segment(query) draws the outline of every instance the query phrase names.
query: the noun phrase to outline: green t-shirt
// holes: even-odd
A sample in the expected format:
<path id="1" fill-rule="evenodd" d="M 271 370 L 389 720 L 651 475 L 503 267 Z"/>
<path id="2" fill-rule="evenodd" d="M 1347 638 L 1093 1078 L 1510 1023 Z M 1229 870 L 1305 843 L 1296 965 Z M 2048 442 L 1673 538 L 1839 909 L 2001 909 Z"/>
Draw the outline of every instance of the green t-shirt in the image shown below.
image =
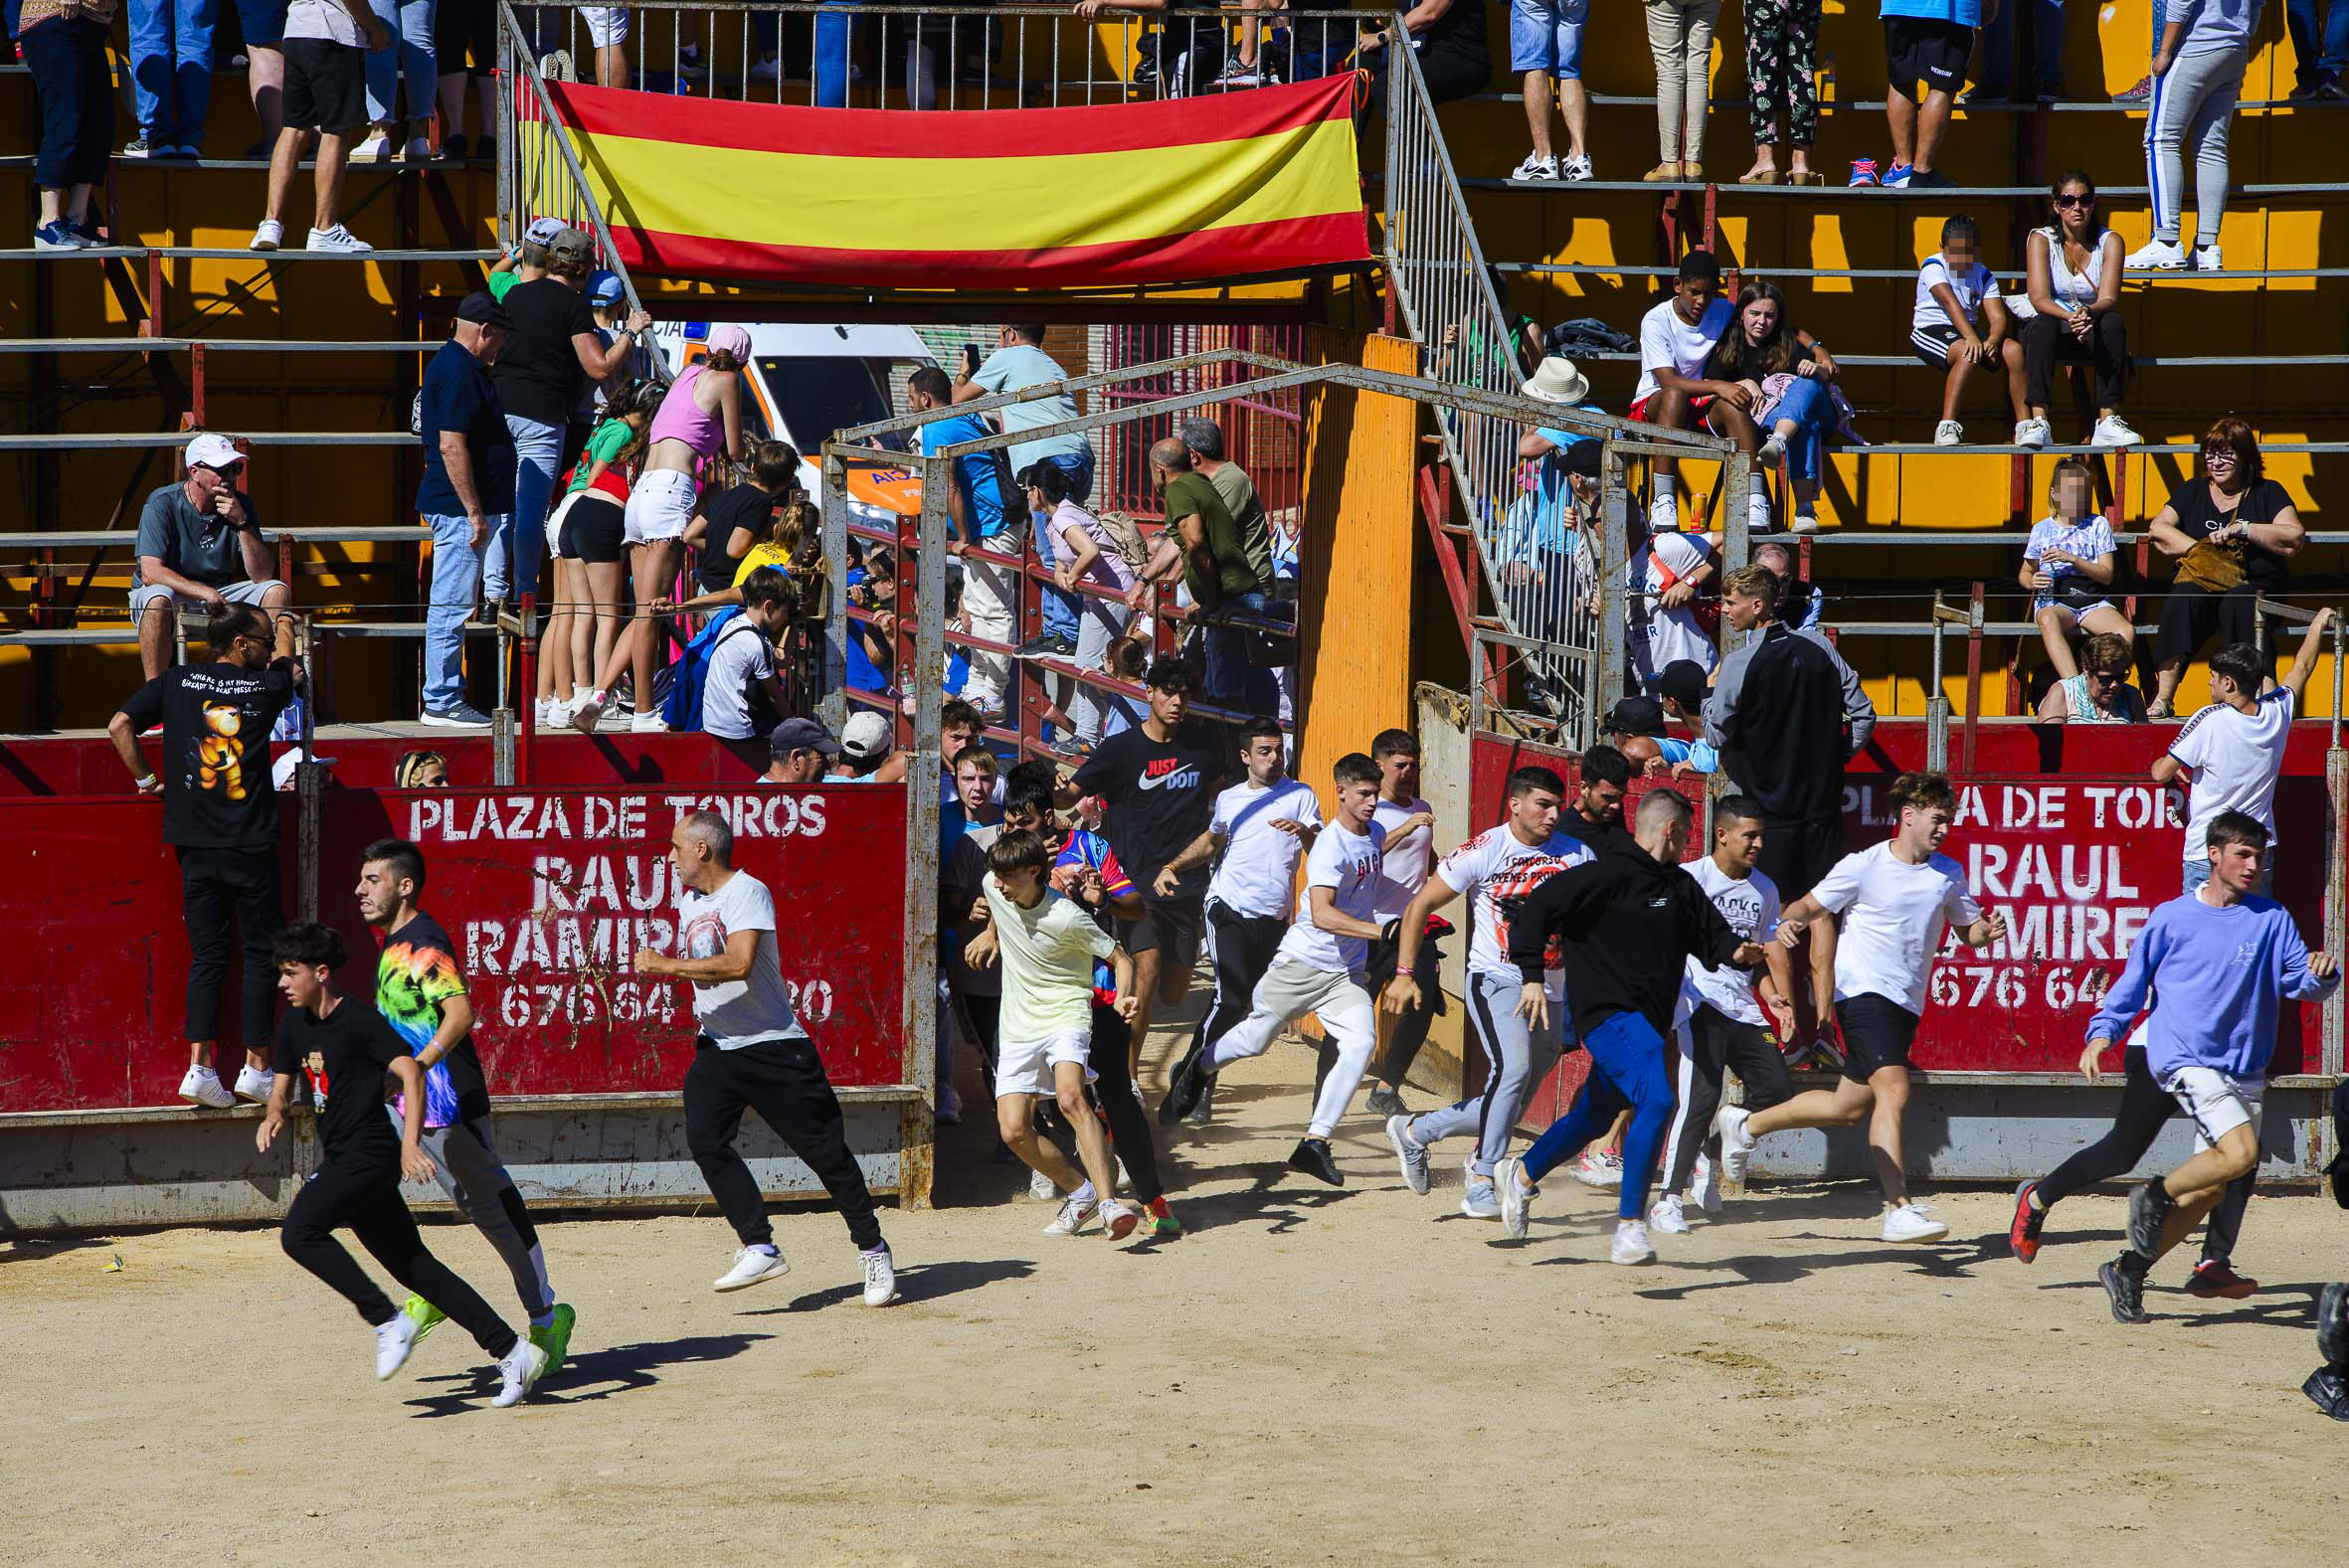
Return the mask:
<path id="1" fill-rule="evenodd" d="M 1257 591 L 1261 585 L 1248 559 L 1238 526 L 1212 484 L 1194 471 L 1173 476 L 1165 487 L 1166 522 L 1171 529 L 1185 517 L 1198 516 L 1216 569 L 1219 593 L 1206 594 L 1193 557 L 1185 550 L 1183 557 L 1185 583 L 1194 603 L 1203 607 L 1235 596 Z"/>
<path id="2" fill-rule="evenodd" d="M 520 279 L 518 270 L 506 270 L 504 271 L 493 271 L 488 275 L 487 288 L 493 298 L 501 302 L 509 291 Z"/>
<path id="3" fill-rule="evenodd" d="M 608 419 L 595 429 L 576 466 L 568 493 L 575 493 L 588 487 L 590 474 L 599 459 L 609 467 L 632 437 L 633 432 L 624 419 Z"/>
<path id="4" fill-rule="evenodd" d="M 1238 464 L 1225 461 L 1209 479 L 1233 521 L 1256 581 L 1253 586 L 1259 590 L 1267 588 L 1273 576 L 1272 561 L 1266 509 L 1250 478 Z"/>

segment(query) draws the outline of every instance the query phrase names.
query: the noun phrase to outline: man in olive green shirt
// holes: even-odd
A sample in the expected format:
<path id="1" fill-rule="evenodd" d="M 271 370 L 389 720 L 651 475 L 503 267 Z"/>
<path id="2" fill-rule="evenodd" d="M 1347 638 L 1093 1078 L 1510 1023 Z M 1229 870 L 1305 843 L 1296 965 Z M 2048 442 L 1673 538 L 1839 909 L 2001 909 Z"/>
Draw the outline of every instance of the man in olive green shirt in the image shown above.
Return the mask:
<path id="1" fill-rule="evenodd" d="M 1192 457 L 1194 471 L 1211 482 L 1236 526 L 1245 552 L 1256 577 L 1256 589 L 1268 591 L 1274 576 L 1266 509 L 1250 477 L 1240 465 L 1225 458 L 1224 435 L 1216 421 L 1195 415 L 1182 421 L 1179 435 Z"/>
<path id="2" fill-rule="evenodd" d="M 1256 569 L 1249 559 L 1240 529 L 1212 483 L 1194 470 L 1189 447 L 1178 437 L 1159 441 L 1150 451 L 1154 478 L 1163 491 L 1166 525 L 1177 548 L 1157 552 L 1143 584 L 1172 578 L 1177 560 L 1195 610 L 1206 612 L 1200 627 L 1205 650 L 1204 696 L 1211 704 L 1270 715 L 1279 695 L 1269 672 L 1253 669 L 1248 658 L 1248 630 L 1212 617 L 1235 610 L 1257 617 L 1273 610 Z"/>

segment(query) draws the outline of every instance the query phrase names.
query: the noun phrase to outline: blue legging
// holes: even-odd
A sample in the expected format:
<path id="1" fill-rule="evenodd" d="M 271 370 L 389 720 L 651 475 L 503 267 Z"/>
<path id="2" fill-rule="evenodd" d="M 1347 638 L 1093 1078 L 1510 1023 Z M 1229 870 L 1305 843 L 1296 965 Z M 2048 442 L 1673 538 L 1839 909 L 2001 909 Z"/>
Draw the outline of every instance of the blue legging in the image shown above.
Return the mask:
<path id="1" fill-rule="evenodd" d="M 1649 1022 L 1636 1012 L 1613 1015 L 1583 1040 L 1592 1062 L 1590 1074 L 1567 1113 L 1552 1124 L 1524 1155 L 1524 1173 L 1534 1183 L 1605 1132 L 1626 1105 L 1634 1111 L 1622 1149 L 1624 1178 L 1620 1189 L 1619 1216 L 1625 1220 L 1644 1219 L 1648 1194 L 1676 1103 L 1676 1090 L 1665 1066 L 1666 1044 Z"/>
<path id="2" fill-rule="evenodd" d="M 1787 445 L 1789 469 L 1795 480 L 1815 480 L 1820 477 L 1824 446 L 1836 430 L 1840 419 L 1829 387 L 1815 379 L 1797 377 L 1767 417 L 1764 428 L 1774 427 L 1778 420 L 1795 420 L 1797 429 Z"/>

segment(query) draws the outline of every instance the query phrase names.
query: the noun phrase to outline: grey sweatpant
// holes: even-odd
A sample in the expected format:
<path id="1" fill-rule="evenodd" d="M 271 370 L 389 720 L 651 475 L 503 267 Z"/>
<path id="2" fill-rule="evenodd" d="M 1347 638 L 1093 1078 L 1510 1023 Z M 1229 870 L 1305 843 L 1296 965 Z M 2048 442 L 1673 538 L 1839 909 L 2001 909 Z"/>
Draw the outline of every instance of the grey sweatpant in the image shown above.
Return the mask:
<path id="1" fill-rule="evenodd" d="M 1360 976 L 1321 969 L 1284 955 L 1276 957 L 1253 991 L 1249 1014 L 1208 1044 L 1202 1063 L 1210 1073 L 1266 1051 L 1280 1030 L 1308 1012 L 1315 1014 L 1337 1049 L 1337 1059 L 1318 1089 L 1307 1135 L 1327 1139 L 1344 1114 L 1366 1069 L 1376 1036 L 1374 1006 Z"/>
<path id="2" fill-rule="evenodd" d="M 509 1270 L 525 1313 L 537 1320 L 552 1310 L 554 1301 L 534 1223 L 519 1192 L 495 1151 L 487 1118 L 424 1130 L 419 1145 L 434 1162 L 438 1182 L 450 1199 L 493 1246 Z M 397 1108 L 387 1105 L 396 1127 L 402 1126 Z"/>
<path id="3" fill-rule="evenodd" d="M 1550 1023 L 1536 1040 L 1515 1009 L 1522 988 L 1519 978 L 1472 970 L 1469 976 L 1468 1012 L 1488 1065 L 1485 1087 L 1480 1094 L 1418 1116 L 1408 1128 L 1411 1139 L 1423 1145 L 1454 1134 L 1474 1133 L 1478 1145 L 1470 1167 L 1476 1175 L 1488 1177 L 1507 1154 L 1511 1137 L 1533 1090 L 1551 1072 L 1561 1052 L 1564 1002 L 1552 1002 Z"/>
<path id="4" fill-rule="evenodd" d="M 2154 81 L 2144 140 L 2156 240 L 2175 244 L 2181 237 L 2185 150 L 2190 147 L 2195 165 L 2198 248 L 2218 244 L 2230 174 L 2228 145 L 2231 120 L 2248 64 L 2247 51 L 2238 48 L 2176 58 L 2168 73 Z"/>

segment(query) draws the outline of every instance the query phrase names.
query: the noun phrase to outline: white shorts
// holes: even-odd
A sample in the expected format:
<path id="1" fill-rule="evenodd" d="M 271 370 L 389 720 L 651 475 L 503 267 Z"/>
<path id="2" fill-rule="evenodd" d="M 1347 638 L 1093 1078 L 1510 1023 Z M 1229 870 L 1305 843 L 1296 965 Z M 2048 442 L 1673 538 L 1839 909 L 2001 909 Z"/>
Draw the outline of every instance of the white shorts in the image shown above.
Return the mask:
<path id="1" fill-rule="evenodd" d="M 218 590 L 229 605 L 263 606 L 265 594 L 273 589 L 281 589 L 285 586 L 273 579 L 260 582 L 240 582 L 221 586 Z M 134 587 L 129 594 L 129 610 L 134 622 L 151 604 L 171 602 L 174 598 L 173 591 L 164 587 Z M 206 601 L 183 596 L 176 598 L 179 610 L 209 613 L 211 608 Z"/>
<path id="2" fill-rule="evenodd" d="M 697 483 L 689 473 L 665 469 L 645 472 L 637 479 L 631 492 L 625 512 L 623 542 L 630 545 L 681 538 L 688 527 L 697 497 Z"/>
<path id="3" fill-rule="evenodd" d="M 2214 1146 L 2234 1130 L 2250 1125 L 2257 1134 L 2260 1123 L 2264 1084 L 2260 1081 L 2241 1082 L 2214 1068 L 2191 1066 L 2179 1069 L 2164 1081 L 2163 1088 L 2173 1096 L 2195 1125 L 2197 1151 Z"/>
<path id="4" fill-rule="evenodd" d="M 1005 1039 L 998 1041 L 995 1087 L 997 1098 L 1010 1094 L 1055 1095 L 1053 1065 L 1070 1061 L 1086 1069 L 1086 1082 L 1091 1083 L 1095 1076 L 1089 1069 L 1090 1047 L 1090 1027 L 1064 1030 L 1037 1041 L 1022 1042 Z"/>
<path id="5" fill-rule="evenodd" d="M 602 7 L 589 6 L 581 8 L 594 46 L 600 48 L 624 45 L 630 36 L 631 12 L 627 7 Z"/>

